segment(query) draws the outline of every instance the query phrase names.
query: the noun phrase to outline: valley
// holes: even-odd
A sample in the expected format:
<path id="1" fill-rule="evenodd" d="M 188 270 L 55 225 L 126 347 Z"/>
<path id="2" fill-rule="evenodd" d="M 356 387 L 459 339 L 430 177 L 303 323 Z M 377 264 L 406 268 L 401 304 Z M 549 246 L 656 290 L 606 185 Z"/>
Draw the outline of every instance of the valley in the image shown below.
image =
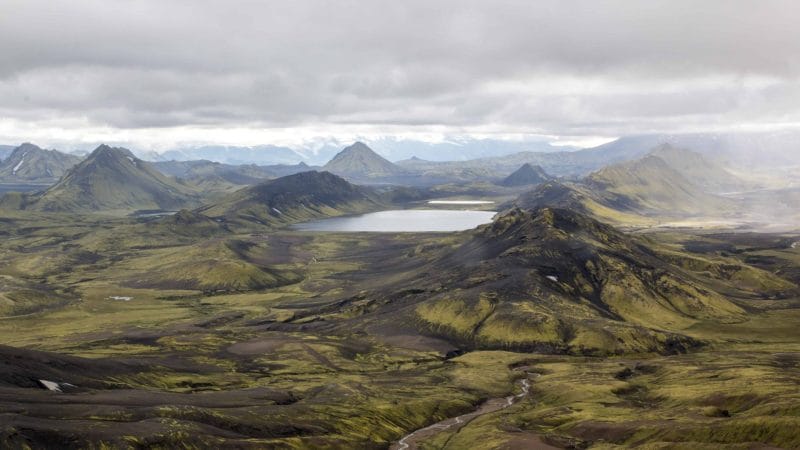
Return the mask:
<path id="1" fill-rule="evenodd" d="M 318 1 L 0 1 L 0 450 L 555 450 L 800 450 L 800 27 L 800 3 L 784 0 L 759 2 L 703 1 Z"/>
<path id="2" fill-rule="evenodd" d="M 793 190 L 781 191 L 783 222 L 748 223 L 750 204 L 775 200 L 774 191 L 747 190 L 736 177 L 681 150 L 660 147 L 646 157 L 607 167 L 579 180 L 557 179 L 530 165 L 505 180 L 419 186 L 395 184 L 401 173 L 384 167 L 366 184 L 355 184 L 330 172 L 309 170 L 265 180 L 250 179 L 240 188 L 211 189 L 160 173 L 123 149 L 101 146 L 44 192 L 6 195 L 0 202 L 0 411 L 0 442 L 10 447 L 432 448 L 461 449 L 479 441 L 485 448 L 739 448 L 798 447 L 800 347 L 796 338 L 800 312 L 800 230 L 794 227 Z M 338 161 L 376 162 L 367 150 L 356 145 Z M 688 180 L 682 160 L 710 175 L 702 184 Z"/>

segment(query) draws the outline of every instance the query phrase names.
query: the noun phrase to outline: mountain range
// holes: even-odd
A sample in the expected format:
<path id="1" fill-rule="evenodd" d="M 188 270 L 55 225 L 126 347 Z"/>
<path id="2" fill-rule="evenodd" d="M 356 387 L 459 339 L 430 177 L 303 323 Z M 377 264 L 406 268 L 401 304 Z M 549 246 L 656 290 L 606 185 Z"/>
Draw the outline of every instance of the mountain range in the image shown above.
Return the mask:
<path id="1" fill-rule="evenodd" d="M 621 214 L 630 214 L 648 217 L 677 217 L 725 215 L 736 210 L 734 201 L 712 194 L 711 189 L 742 184 L 734 176 L 697 153 L 668 146 L 660 146 L 641 158 L 607 166 L 578 181 L 551 181 L 521 195 L 513 204 L 528 209 L 535 209 L 543 207 L 560 207 L 593 214 L 613 222 L 619 221 Z M 692 163 L 693 167 L 686 175 L 682 172 L 686 163 Z M 693 179 L 703 179 L 703 172 L 709 175 L 702 184 L 696 183 Z M 631 221 L 631 217 L 626 215 L 625 220 Z"/>
<path id="2" fill-rule="evenodd" d="M 28 143 L 24 143 L 13 150 L 0 164 L 0 182 L 9 183 L 37 183 L 41 184 L 52 183 L 59 179 L 67 170 L 80 162 L 80 158 L 73 155 L 62 153 L 56 150 L 45 150 L 35 145 Z"/>

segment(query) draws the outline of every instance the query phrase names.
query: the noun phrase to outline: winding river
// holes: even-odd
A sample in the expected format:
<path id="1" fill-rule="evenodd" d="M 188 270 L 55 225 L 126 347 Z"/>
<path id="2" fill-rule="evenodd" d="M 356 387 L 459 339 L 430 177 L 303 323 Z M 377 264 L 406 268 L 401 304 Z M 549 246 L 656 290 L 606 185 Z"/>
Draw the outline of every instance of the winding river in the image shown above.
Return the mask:
<path id="1" fill-rule="evenodd" d="M 505 397 L 489 399 L 481 404 L 475 411 L 438 422 L 410 433 L 402 438 L 390 447 L 391 450 L 410 450 L 417 449 L 419 444 L 423 441 L 429 439 L 442 432 L 447 430 L 456 431 L 464 426 L 472 420 L 481 416 L 508 408 L 523 398 L 529 395 L 530 389 L 530 381 L 526 378 L 519 381 L 521 392 L 518 394 Z M 529 374 L 529 376 L 538 376 L 538 374 Z"/>

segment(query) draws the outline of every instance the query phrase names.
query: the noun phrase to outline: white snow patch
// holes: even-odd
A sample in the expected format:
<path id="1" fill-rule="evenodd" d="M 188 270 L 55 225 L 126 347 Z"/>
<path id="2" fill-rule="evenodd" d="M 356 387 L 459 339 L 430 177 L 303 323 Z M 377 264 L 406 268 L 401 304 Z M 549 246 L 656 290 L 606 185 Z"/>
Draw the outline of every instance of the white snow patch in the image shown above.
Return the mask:
<path id="1" fill-rule="evenodd" d="M 132 164 L 136 165 L 136 162 L 133 157 L 128 156 L 126 157 Z"/>
<path id="2" fill-rule="evenodd" d="M 549 275 L 545 277 L 554 282 L 558 282 L 558 277 L 553 275 Z"/>
<path id="3" fill-rule="evenodd" d="M 129 301 L 133 299 L 133 297 L 125 296 L 109 296 L 108 298 L 112 300 L 123 301 Z"/>
<path id="4" fill-rule="evenodd" d="M 12 170 L 12 175 L 16 175 L 17 172 L 23 164 L 24 162 L 24 156 L 25 156 L 24 154 L 22 158 L 19 162 Z"/>
<path id="5" fill-rule="evenodd" d="M 51 381 L 45 380 L 40 380 L 42 379 L 38 380 L 41 385 L 47 389 L 54 392 L 63 392 L 59 383 Z"/>
<path id="6" fill-rule="evenodd" d="M 271 207 L 272 210 L 280 215 L 283 215 L 283 213 L 279 210 L 278 209 L 273 207 L 272 209 Z"/>
<path id="7" fill-rule="evenodd" d="M 800 247 L 800 241 L 799 241 L 792 243 L 791 246 L 792 249 L 796 249 L 796 248 Z"/>

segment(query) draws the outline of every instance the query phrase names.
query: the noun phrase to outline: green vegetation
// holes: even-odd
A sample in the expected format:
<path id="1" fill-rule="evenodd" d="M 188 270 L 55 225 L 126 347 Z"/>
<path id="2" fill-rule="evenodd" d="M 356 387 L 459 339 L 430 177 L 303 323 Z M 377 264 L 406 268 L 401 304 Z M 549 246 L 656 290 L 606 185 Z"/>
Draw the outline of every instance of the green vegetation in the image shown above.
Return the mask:
<path id="1" fill-rule="evenodd" d="M 529 381 L 532 391 L 507 408 L 474 416 L 458 427 L 442 430 L 419 441 L 421 448 L 528 447 L 535 443 L 577 448 L 744 448 L 751 446 L 798 447 L 800 348 L 796 338 L 800 312 L 800 253 L 794 236 L 648 229 L 625 233 L 579 212 L 560 209 L 510 210 L 479 230 L 449 234 L 348 234 L 295 232 L 282 227 L 303 219 L 378 209 L 398 195 L 354 186 L 332 174 L 309 172 L 240 190 L 207 207 L 157 219 L 3 210 L 0 251 L 0 397 L 2 447 L 171 447 L 386 448 L 413 430 L 475 410 L 485 401 L 520 393 L 522 378 Z M 62 393 L 47 391 L 37 379 L 61 383 Z M 582 199 L 571 190 L 565 198 Z"/>

